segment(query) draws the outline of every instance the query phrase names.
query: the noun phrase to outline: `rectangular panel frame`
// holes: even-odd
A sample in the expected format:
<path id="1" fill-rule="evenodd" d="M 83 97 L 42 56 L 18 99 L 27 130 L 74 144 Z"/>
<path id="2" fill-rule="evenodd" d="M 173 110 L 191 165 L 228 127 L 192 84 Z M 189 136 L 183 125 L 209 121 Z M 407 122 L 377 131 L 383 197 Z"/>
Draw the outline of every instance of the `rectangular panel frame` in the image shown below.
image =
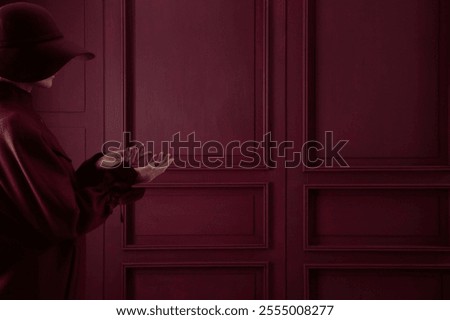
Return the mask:
<path id="1" fill-rule="evenodd" d="M 121 209 L 122 231 L 122 250 L 159 250 L 163 249 L 168 250 L 196 249 L 197 250 L 220 249 L 267 249 L 269 246 L 269 215 L 270 208 L 269 197 L 269 183 L 199 183 L 195 184 L 181 183 L 152 183 L 143 186 L 148 189 L 163 189 L 190 188 L 198 189 L 211 188 L 230 188 L 235 190 L 241 188 L 257 188 L 261 189 L 263 200 L 262 205 L 264 210 L 261 216 L 262 218 L 262 224 L 263 240 L 259 243 L 251 245 L 252 244 L 239 244 L 218 246 L 210 245 L 149 245 L 133 245 L 127 244 L 127 231 L 128 229 L 126 216 L 130 209 L 129 206 L 122 206 Z"/>
<path id="2" fill-rule="evenodd" d="M 178 263 L 122 263 L 122 282 L 123 290 L 121 291 L 123 294 L 123 299 L 127 299 L 126 295 L 127 281 L 127 273 L 130 270 L 140 268 L 148 269 L 157 268 L 191 268 L 196 269 L 203 268 L 257 268 L 262 270 L 263 278 L 263 284 L 262 282 L 263 290 L 263 299 L 268 299 L 269 295 L 269 267 L 270 265 L 268 261 L 256 262 L 249 262 L 242 261 L 238 262 L 200 262 Z"/>
<path id="3" fill-rule="evenodd" d="M 440 139 L 440 156 L 434 160 L 441 163 L 428 165 L 424 164 L 412 165 L 356 165 L 342 168 L 334 167 L 326 168 L 322 166 L 317 168 L 302 167 L 303 172 L 335 172 L 358 171 L 364 172 L 373 171 L 450 171 L 450 139 L 448 138 L 450 131 L 450 114 L 449 107 L 450 101 L 448 97 L 448 83 L 450 79 L 449 63 L 445 63 L 447 72 L 440 72 L 439 77 L 439 122 L 438 135 Z M 304 67 L 303 81 L 304 85 L 303 89 L 304 93 L 303 110 L 303 141 L 309 141 L 314 138 L 315 78 L 315 0 L 304 0 L 304 17 L 303 51 L 305 54 L 303 63 Z M 446 41 L 446 46 L 439 45 L 439 56 L 446 54 L 443 58 L 438 59 L 441 66 L 446 60 L 447 62 L 450 49 L 450 41 L 445 26 L 450 25 L 450 17 L 447 12 L 450 7 L 450 0 L 437 0 L 439 8 L 439 43 Z"/>
<path id="4" fill-rule="evenodd" d="M 83 99 L 75 104 L 71 99 L 71 103 L 65 106 L 63 110 L 59 110 L 58 108 L 54 108 L 47 106 L 37 106 L 36 111 L 40 113 L 57 113 L 55 114 L 62 113 L 72 114 L 75 113 L 82 113 L 86 112 L 87 98 L 88 94 L 87 90 L 88 74 L 86 62 L 82 62 L 82 68 L 83 76 L 82 78 L 83 82 L 82 87 L 83 95 Z M 87 0 L 82 0 L 83 5 L 84 17 L 83 15 L 84 22 L 82 31 L 84 40 L 81 45 L 89 49 L 88 38 L 90 28 L 89 23 L 89 18 L 87 14 L 89 7 Z M 41 90 L 43 94 L 48 95 L 45 89 L 37 88 L 38 94 Z M 101 55 L 100 51 L 97 55 Z M 57 77 L 56 81 L 60 80 Z"/>
<path id="5" fill-rule="evenodd" d="M 442 270 L 446 270 L 450 271 L 450 265 L 445 264 L 441 265 L 433 264 L 411 264 L 407 265 L 393 264 L 306 264 L 303 266 L 304 284 L 304 296 L 306 300 L 311 299 L 310 294 L 310 283 L 311 271 L 318 270 L 435 270 L 437 271 Z"/>
<path id="6" fill-rule="evenodd" d="M 342 245 L 338 246 L 316 245 L 311 244 L 310 237 L 310 203 L 309 199 L 311 191 L 316 190 L 392 190 L 445 190 L 450 191 L 450 186 L 444 185 L 433 186 L 425 185 L 400 185 L 384 184 L 362 185 L 347 185 L 343 184 L 325 185 L 318 185 L 308 184 L 303 187 L 304 213 L 304 228 L 303 232 L 304 236 L 304 250 L 307 251 L 417 251 L 450 251 L 450 210 L 447 210 L 447 226 L 439 226 L 442 228 L 446 228 L 448 246 L 421 246 L 417 245 L 405 246 L 400 245 L 392 246 L 371 246 L 367 245 L 351 246 L 346 246 Z"/>
<path id="7" fill-rule="evenodd" d="M 255 5 L 255 48 L 257 48 L 257 42 L 261 40 L 261 65 L 259 69 L 256 65 L 258 59 L 257 52 L 255 52 L 255 105 L 253 106 L 255 115 L 254 126 L 254 134 L 255 138 L 260 135 L 262 141 L 265 134 L 270 132 L 270 108 L 269 104 L 270 96 L 270 54 L 269 47 L 270 43 L 269 34 L 269 19 L 270 15 L 269 8 L 269 0 L 254 0 Z M 126 80 L 124 84 L 124 89 L 125 95 L 124 100 L 125 108 L 123 116 L 124 122 L 123 127 L 125 132 L 131 132 L 132 138 L 134 130 L 133 126 L 134 118 L 133 109 L 135 102 L 133 95 L 133 91 L 134 83 L 133 79 L 134 61 L 129 57 L 133 55 L 134 28 L 133 23 L 133 12 L 136 0 L 123 0 L 125 28 L 124 33 L 125 38 L 124 49 L 125 60 L 124 65 Z M 233 157 L 232 161 L 233 165 L 232 169 L 222 166 L 213 170 L 248 170 L 235 164 L 244 158 L 241 156 L 232 156 L 226 155 L 226 162 L 231 161 L 227 159 Z M 263 162 L 251 170 L 269 170 L 267 164 L 269 160 L 268 150 L 264 152 L 259 154 L 264 160 Z M 201 167 L 197 168 L 188 167 L 182 169 L 174 167 L 168 168 L 169 171 L 186 170 L 209 170 L 211 169 L 203 165 L 203 160 Z M 259 5 L 262 11 L 261 18 L 256 13 Z M 258 125 L 257 118 L 260 122 L 261 132 L 257 132 Z M 197 158 L 202 158 L 205 156 L 200 153 Z M 258 21 L 260 25 L 260 29 L 256 29 Z M 261 86 L 256 85 L 258 81 L 256 80 L 260 80 Z M 256 79 L 259 72 L 260 74 L 260 79 Z"/>

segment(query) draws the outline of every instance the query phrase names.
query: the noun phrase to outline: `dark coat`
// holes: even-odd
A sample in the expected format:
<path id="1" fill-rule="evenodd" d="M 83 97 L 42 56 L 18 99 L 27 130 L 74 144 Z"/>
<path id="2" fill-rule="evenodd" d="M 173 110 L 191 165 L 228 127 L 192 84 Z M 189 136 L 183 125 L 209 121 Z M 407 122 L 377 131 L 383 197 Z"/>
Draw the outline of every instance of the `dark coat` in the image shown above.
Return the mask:
<path id="1" fill-rule="evenodd" d="M 0 299 L 53 299 L 74 298 L 75 284 L 81 281 L 76 279 L 79 270 L 79 240 L 82 235 L 103 223 L 117 203 L 117 195 L 121 190 L 130 189 L 136 178 L 136 172 L 132 169 L 119 168 L 112 170 L 100 170 L 95 167 L 95 162 L 102 154 L 98 154 L 86 162 L 75 172 L 70 159 L 59 145 L 56 139 L 32 108 L 30 94 L 12 85 L 1 82 L 0 87 Z"/>

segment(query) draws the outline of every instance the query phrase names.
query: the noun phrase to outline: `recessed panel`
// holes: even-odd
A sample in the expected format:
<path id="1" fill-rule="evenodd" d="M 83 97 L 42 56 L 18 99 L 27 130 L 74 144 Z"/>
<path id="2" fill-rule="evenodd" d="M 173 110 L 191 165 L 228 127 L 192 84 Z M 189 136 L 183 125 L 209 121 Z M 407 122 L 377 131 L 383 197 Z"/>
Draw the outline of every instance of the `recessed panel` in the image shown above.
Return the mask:
<path id="1" fill-rule="evenodd" d="M 169 141 L 178 131 L 182 140 L 187 140 L 187 134 L 195 133 L 196 139 L 202 142 L 215 140 L 225 145 L 231 141 L 261 140 L 264 128 L 263 117 L 265 110 L 265 48 L 264 35 L 266 31 L 265 6 L 266 0 L 182 0 L 176 1 L 154 0 L 137 0 L 128 5 L 129 26 L 127 31 L 129 42 L 127 56 L 129 68 L 128 97 L 130 104 L 135 106 L 128 116 L 131 122 L 131 129 L 139 141 L 154 141 L 158 148 L 161 141 Z M 175 155 L 188 153 L 186 149 L 174 150 Z M 201 154 L 202 150 L 195 150 L 197 155 Z"/>
<path id="2" fill-rule="evenodd" d="M 447 74 L 448 48 L 448 1 L 430 0 L 396 0 L 394 6 L 391 0 L 346 0 L 340 1 L 318 0 L 309 2 L 309 79 L 309 107 L 308 125 L 309 137 L 324 141 L 324 131 L 332 131 L 336 139 L 350 140 L 341 153 L 351 166 L 434 165 L 447 164 L 448 137 L 447 102 L 448 86 Z"/>
<path id="3" fill-rule="evenodd" d="M 447 247 L 449 243 L 448 220 L 448 189 L 398 189 L 344 188 L 318 189 L 310 188 L 308 192 L 308 206 L 307 210 L 308 224 L 308 244 L 312 247 L 352 248 L 359 247 L 405 247 L 430 246 Z"/>
<path id="4" fill-rule="evenodd" d="M 308 277 L 309 286 L 308 299 L 315 299 L 333 300 L 346 299 L 377 299 L 387 300 L 400 299 L 408 300 L 417 299 L 450 299 L 450 269 L 388 269 L 379 268 L 369 269 L 313 269 L 308 271 L 309 279 Z"/>
<path id="5" fill-rule="evenodd" d="M 85 87 L 86 83 L 85 72 L 85 62 L 80 59 L 74 59 L 58 71 L 54 80 L 52 89 L 42 88 L 36 87 L 33 91 L 34 104 L 36 109 L 41 112 L 83 112 L 85 109 L 85 102 L 86 96 Z M 65 38 L 82 46 L 85 46 L 85 33 L 86 29 L 85 12 L 85 0 L 67 0 L 63 1 L 45 0 L 38 1 L 29 1 L 45 7 L 52 13 L 58 26 L 64 35 Z M 95 52 L 96 55 L 100 56 L 101 52 Z"/>
<path id="6" fill-rule="evenodd" d="M 231 299 L 235 300 L 246 299 L 262 299 L 267 298 L 265 289 L 266 285 L 265 267 L 261 266 L 210 266 L 206 265 L 192 266 L 172 266 L 152 267 L 129 267 L 125 269 L 126 299 L 137 299 L 156 300 L 203 299 L 212 300 Z"/>
<path id="7" fill-rule="evenodd" d="M 238 247 L 260 247 L 266 245 L 267 237 L 266 231 L 267 220 L 266 189 L 265 185 L 248 186 L 242 185 L 201 185 L 183 186 L 171 185 L 167 186 L 161 185 L 147 189 L 145 197 L 128 209 L 125 227 L 125 237 L 126 245 L 130 247 L 221 247 L 225 246 Z"/>

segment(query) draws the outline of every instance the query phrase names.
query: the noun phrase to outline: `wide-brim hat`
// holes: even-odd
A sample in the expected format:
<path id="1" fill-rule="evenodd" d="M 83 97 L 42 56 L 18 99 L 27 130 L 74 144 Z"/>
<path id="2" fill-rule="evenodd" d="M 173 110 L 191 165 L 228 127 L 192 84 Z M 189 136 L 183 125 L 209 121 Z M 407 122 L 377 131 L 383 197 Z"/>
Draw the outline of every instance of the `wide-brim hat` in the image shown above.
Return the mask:
<path id="1" fill-rule="evenodd" d="M 45 8 L 33 4 L 22 2 L 18 2 L 0 7 L 0 77 L 13 81 L 20 82 L 35 82 L 48 78 L 53 75 L 72 59 L 76 57 L 80 57 L 87 60 L 94 58 L 94 54 L 74 43 L 65 39 L 63 35 L 56 25 L 52 16 Z"/>

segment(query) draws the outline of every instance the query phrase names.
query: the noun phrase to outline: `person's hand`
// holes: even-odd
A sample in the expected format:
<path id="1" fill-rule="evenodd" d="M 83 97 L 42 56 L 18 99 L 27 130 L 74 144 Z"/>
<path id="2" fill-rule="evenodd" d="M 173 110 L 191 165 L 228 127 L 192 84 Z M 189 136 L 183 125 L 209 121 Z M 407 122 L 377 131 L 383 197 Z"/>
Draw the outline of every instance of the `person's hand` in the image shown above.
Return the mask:
<path id="1" fill-rule="evenodd" d="M 106 170 L 119 167 L 125 165 L 129 168 L 133 168 L 136 172 L 138 174 L 134 183 L 148 183 L 150 182 L 163 173 L 164 173 L 173 161 L 173 158 L 168 154 L 160 153 L 158 159 L 153 159 L 153 154 L 150 152 L 144 152 L 144 150 L 134 147 L 130 147 L 125 149 L 112 152 L 105 155 L 98 159 L 96 163 L 97 168 Z M 147 159 L 152 159 L 151 162 Z"/>
<path id="2" fill-rule="evenodd" d="M 143 148 L 139 148 L 134 146 L 128 148 L 112 151 L 107 153 L 97 160 L 96 164 L 97 168 L 107 169 L 116 168 L 120 166 L 132 167 L 134 168 L 146 165 L 146 161 L 154 155 L 150 152 L 146 152 Z"/>
<path id="3" fill-rule="evenodd" d="M 109 206 L 113 208 L 120 204 L 126 204 L 134 202 L 142 198 L 144 195 L 146 188 L 133 187 L 136 182 L 139 175 L 134 168 L 120 165 L 119 166 L 101 167 L 99 165 L 99 160 L 105 157 L 102 153 L 98 153 L 84 162 L 76 172 L 77 187 L 81 189 L 94 191 L 97 193 L 101 193 L 109 198 Z M 108 164 L 115 159 L 112 155 L 108 159 Z"/>
<path id="4" fill-rule="evenodd" d="M 164 155 L 163 153 L 160 153 L 158 161 L 152 160 L 150 163 L 143 167 L 134 168 L 138 174 L 136 183 L 146 183 L 150 182 L 160 175 L 165 172 L 168 167 L 170 166 L 174 159 L 168 154 Z"/>

